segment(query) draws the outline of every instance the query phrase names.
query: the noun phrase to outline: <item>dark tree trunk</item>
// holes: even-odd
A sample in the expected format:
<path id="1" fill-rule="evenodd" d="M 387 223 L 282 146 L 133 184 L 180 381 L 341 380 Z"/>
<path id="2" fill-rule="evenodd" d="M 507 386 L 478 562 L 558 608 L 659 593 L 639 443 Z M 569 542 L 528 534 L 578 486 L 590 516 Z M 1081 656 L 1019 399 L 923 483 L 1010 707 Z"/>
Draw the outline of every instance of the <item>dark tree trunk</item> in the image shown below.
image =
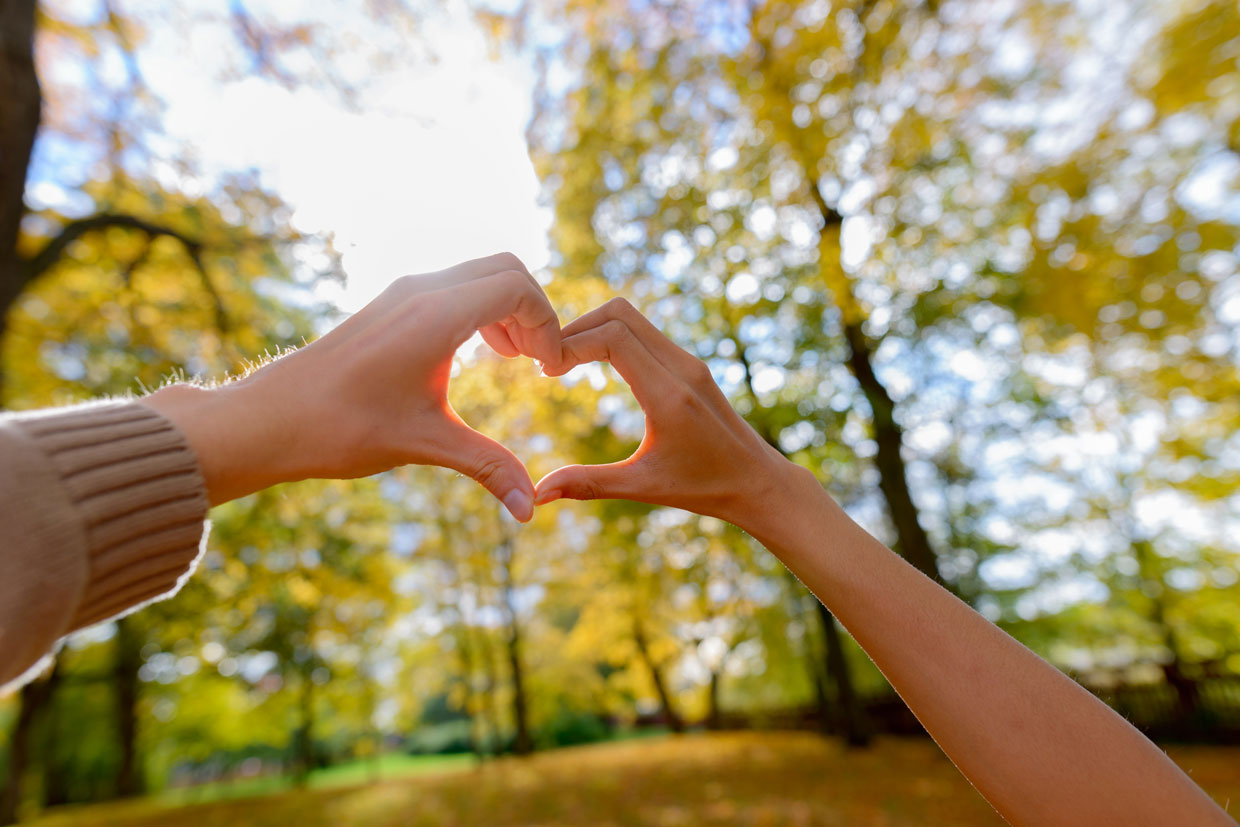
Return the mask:
<path id="1" fill-rule="evenodd" d="M 468 735 L 470 750 L 479 760 L 483 759 L 482 742 L 477 730 L 478 717 L 473 713 L 476 706 L 474 695 L 474 676 L 476 672 L 474 653 L 470 638 L 470 631 L 464 619 L 464 612 L 460 611 L 462 626 L 461 632 L 457 637 L 457 649 L 459 654 L 461 673 L 461 683 L 464 689 L 464 712 L 468 722 Z"/>
<path id="2" fill-rule="evenodd" d="M 1139 539 L 1132 542 L 1132 548 L 1137 561 L 1142 590 L 1149 598 L 1149 620 L 1155 625 L 1170 656 L 1170 660 L 1162 666 L 1164 678 L 1176 693 L 1176 713 L 1181 727 L 1190 728 L 1196 716 L 1199 700 L 1199 689 L 1196 681 L 1187 673 L 1183 656 L 1175 631 L 1166 618 L 1165 583 L 1156 570 L 1155 551 L 1149 540 Z"/>
<path id="3" fill-rule="evenodd" d="M 116 657 L 114 671 L 114 682 L 120 759 L 116 781 L 116 792 L 119 797 L 138 796 L 144 792 L 143 777 L 137 751 L 139 686 L 138 673 L 141 663 L 141 637 L 134 628 L 132 619 L 125 618 L 117 622 L 116 647 Z"/>
<path id="4" fill-rule="evenodd" d="M 528 755 L 534 750 L 528 723 L 528 713 L 520 651 L 519 631 L 515 619 L 510 625 L 507 649 L 513 684 L 513 712 L 516 728 L 513 745 L 513 753 L 519 755 Z"/>
<path id="5" fill-rule="evenodd" d="M 849 347 L 849 365 L 870 406 L 873 432 L 877 447 L 875 461 L 879 476 L 879 485 L 896 532 L 898 551 L 917 569 L 937 582 L 943 583 L 937 564 L 937 558 L 927 534 L 918 519 L 918 512 L 910 491 L 902 449 L 903 431 L 894 416 L 894 402 L 875 373 L 872 362 L 872 352 L 867 338 L 858 323 L 845 323 L 844 331 Z"/>
<path id="6" fill-rule="evenodd" d="M 47 706 L 37 752 L 41 757 L 42 793 L 42 806 L 48 808 L 73 803 L 73 792 L 71 782 L 75 769 L 71 752 L 74 739 L 65 732 L 58 719 L 63 705 L 52 700 Z M 57 748 L 57 744 L 69 744 L 69 749 Z"/>
<path id="7" fill-rule="evenodd" d="M 501 552 L 506 581 L 503 585 L 503 595 L 509 624 L 507 644 L 507 652 L 513 685 L 513 711 L 515 726 L 513 749 L 514 754 L 527 755 L 533 751 L 533 743 L 528 723 L 528 710 L 522 661 L 520 655 L 520 629 L 514 601 L 514 564 L 515 554 L 514 541 L 510 538 L 501 543 Z"/>
<path id="8" fill-rule="evenodd" d="M 869 727 L 862 709 L 858 702 L 846 661 L 840 629 L 832 613 L 823 604 L 819 603 L 819 614 L 826 644 L 829 672 L 834 678 L 836 701 L 835 707 L 838 712 L 840 729 L 848 745 L 854 747 L 868 746 L 870 739 Z"/>
<path id="9" fill-rule="evenodd" d="M 314 710 L 314 694 L 311 676 L 312 669 L 307 668 L 301 676 L 299 703 L 301 721 L 294 738 L 294 773 L 295 783 L 299 786 L 304 786 L 315 764 L 313 750 Z"/>
<path id="10" fill-rule="evenodd" d="M 26 685 L 20 691 L 20 708 L 10 739 L 6 784 L 0 799 L 0 824 L 15 824 L 23 796 L 23 782 L 31 762 L 31 751 L 35 729 L 51 699 L 59 679 L 58 665 L 54 665 L 49 674 Z"/>
<path id="11" fill-rule="evenodd" d="M 824 735 L 832 733 L 832 708 L 822 667 L 819 654 L 812 651 L 807 664 L 810 671 L 810 677 L 814 688 L 816 712 L 819 728 Z"/>
<path id="12" fill-rule="evenodd" d="M 882 494 L 897 537 L 897 550 L 922 573 L 943 585 L 932 543 L 918 519 L 918 513 L 909 488 L 902 450 L 903 431 L 894 416 L 894 402 L 874 371 L 872 348 L 862 328 L 863 322 L 847 276 L 841 270 L 835 279 L 826 276 L 842 314 L 845 339 L 849 349 L 848 364 L 871 408 L 871 424 L 877 447 L 876 460 Z M 816 183 L 817 178 L 807 170 L 808 187 L 823 220 L 822 233 L 837 232 L 842 228 L 843 216 L 826 202 Z M 840 262 L 824 262 L 821 267 L 841 268 Z"/>
<path id="13" fill-rule="evenodd" d="M 663 715 L 668 726 L 674 733 L 681 733 L 685 730 L 683 720 L 676 711 L 661 668 L 654 660 L 649 650 L 648 640 L 639 618 L 633 617 L 633 630 L 634 640 L 640 656 L 650 672 L 652 681 L 658 697 Z"/>
<path id="14" fill-rule="evenodd" d="M 0 342 L 4 334 L 8 312 L 23 287 L 23 267 L 17 253 L 17 243 L 22 219 L 25 213 L 24 192 L 33 146 L 40 120 L 41 94 L 35 69 L 33 44 L 37 1 L 33 0 L 0 0 Z M 3 398 L 3 373 L 0 365 L 0 399 Z"/>
<path id="15" fill-rule="evenodd" d="M 709 686 L 707 728 L 711 730 L 717 730 L 721 728 L 720 688 L 722 669 L 711 672 Z"/>
<path id="16" fill-rule="evenodd" d="M 483 729 L 490 731 L 483 743 L 482 747 L 484 754 L 487 750 L 498 755 L 501 751 L 500 719 L 496 697 L 496 693 L 499 681 L 496 666 L 494 653 L 484 629 L 479 636 L 479 655 L 482 665 L 485 681 L 481 706 L 481 716 L 483 720 Z"/>

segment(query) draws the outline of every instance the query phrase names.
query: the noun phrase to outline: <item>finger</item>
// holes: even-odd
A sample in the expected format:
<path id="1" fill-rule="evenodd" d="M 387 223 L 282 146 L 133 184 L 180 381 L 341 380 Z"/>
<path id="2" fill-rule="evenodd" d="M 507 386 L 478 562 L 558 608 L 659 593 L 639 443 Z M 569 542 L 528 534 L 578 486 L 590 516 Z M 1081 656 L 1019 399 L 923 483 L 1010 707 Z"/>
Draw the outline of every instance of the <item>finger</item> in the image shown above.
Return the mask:
<path id="1" fill-rule="evenodd" d="M 544 366 L 544 373 L 549 376 L 561 375 L 577 365 L 590 362 L 604 361 L 613 365 L 630 387 L 639 404 L 647 410 L 658 404 L 659 400 L 678 384 L 676 379 L 649 351 L 626 324 L 617 320 L 609 320 L 603 324 L 564 339 L 561 344 L 563 359 L 558 367 Z"/>
<path id="2" fill-rule="evenodd" d="M 622 298 L 614 298 L 566 325 L 562 335 L 566 338 L 614 320 L 623 322 L 657 359 L 669 369 L 687 381 L 694 379 L 700 372 L 700 361 L 671 341 L 628 301 Z"/>
<path id="3" fill-rule="evenodd" d="M 501 324 L 487 325 L 479 331 L 486 342 L 496 353 L 508 358 L 514 357 L 520 354 L 519 348 L 514 344 L 506 328 Z"/>
<path id="4" fill-rule="evenodd" d="M 638 479 L 640 472 L 630 459 L 622 462 L 602 465 L 575 465 L 559 468 L 540 480 L 535 488 L 534 505 L 544 505 L 561 498 L 577 500 L 614 499 L 636 499 L 641 488 Z"/>
<path id="5" fill-rule="evenodd" d="M 408 275 L 395 279 L 381 294 L 336 328 L 335 340 L 342 340 L 355 331 L 385 319 L 393 318 L 401 313 L 407 300 L 417 295 L 447 289 L 506 271 L 516 271 L 528 274 L 528 270 L 518 257 L 510 253 L 499 253 L 494 255 L 468 261 L 443 270 L 424 274 Z"/>
<path id="6" fill-rule="evenodd" d="M 461 422 L 451 425 L 442 443 L 448 446 L 444 456 L 436 459 L 437 464 L 456 470 L 476 480 L 505 505 L 507 509 L 517 521 L 526 522 L 532 517 L 533 484 L 523 463 L 502 445 Z"/>
<path id="7" fill-rule="evenodd" d="M 501 272 L 512 270 L 528 274 L 528 270 L 522 261 L 515 255 L 504 252 L 463 262 L 448 268 L 434 272 L 403 277 L 396 282 L 404 297 L 444 289 L 480 279 Z"/>
<path id="8" fill-rule="evenodd" d="M 442 291 L 442 302 L 448 321 L 456 327 L 462 342 L 475 331 L 500 322 L 508 322 L 509 338 L 522 354 L 536 358 L 545 364 L 558 365 L 561 358 L 561 333 L 558 318 L 543 290 L 532 277 L 522 271 L 508 270 Z M 521 330 L 513 330 L 514 323 Z"/>

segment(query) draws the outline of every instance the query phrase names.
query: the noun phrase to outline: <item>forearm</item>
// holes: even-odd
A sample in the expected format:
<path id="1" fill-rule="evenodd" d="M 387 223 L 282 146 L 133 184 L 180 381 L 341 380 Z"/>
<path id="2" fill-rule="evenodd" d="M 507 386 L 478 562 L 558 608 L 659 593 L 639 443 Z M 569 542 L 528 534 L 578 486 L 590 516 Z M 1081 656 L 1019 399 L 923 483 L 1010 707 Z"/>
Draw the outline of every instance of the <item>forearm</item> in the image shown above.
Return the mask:
<path id="1" fill-rule="evenodd" d="M 743 525 L 778 556 L 828 607 L 863 647 L 949 757 L 1006 819 L 1017 824 L 1230 824 L 1234 823 L 1153 744 L 1096 698 L 902 560 L 857 526 L 805 471 L 790 470 L 777 513 L 769 511 Z"/>

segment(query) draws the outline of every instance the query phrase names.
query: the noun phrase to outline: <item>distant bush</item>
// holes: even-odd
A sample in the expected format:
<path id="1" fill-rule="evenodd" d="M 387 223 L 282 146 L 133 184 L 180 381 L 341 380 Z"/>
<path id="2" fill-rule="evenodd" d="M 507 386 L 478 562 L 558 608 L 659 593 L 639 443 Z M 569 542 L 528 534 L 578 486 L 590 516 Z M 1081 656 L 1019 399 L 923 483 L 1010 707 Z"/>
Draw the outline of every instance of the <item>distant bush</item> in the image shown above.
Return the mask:
<path id="1" fill-rule="evenodd" d="M 576 745 L 607 740 L 614 736 L 610 722 L 594 713 L 564 709 L 538 729 L 535 735 L 535 741 L 540 748 Z"/>
<path id="2" fill-rule="evenodd" d="M 416 755 L 466 753 L 472 750 L 470 731 L 471 725 L 469 720 L 459 719 L 421 727 L 409 735 L 405 742 L 405 752 Z"/>

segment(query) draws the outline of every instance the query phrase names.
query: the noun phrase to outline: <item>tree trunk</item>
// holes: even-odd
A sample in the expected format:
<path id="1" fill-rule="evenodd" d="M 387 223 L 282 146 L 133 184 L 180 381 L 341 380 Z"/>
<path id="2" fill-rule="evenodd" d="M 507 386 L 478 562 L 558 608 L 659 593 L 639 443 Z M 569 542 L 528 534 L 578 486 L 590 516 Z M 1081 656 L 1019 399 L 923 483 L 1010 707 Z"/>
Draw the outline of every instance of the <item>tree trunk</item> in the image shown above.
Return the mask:
<path id="1" fill-rule="evenodd" d="M 2 341 L 8 312 L 23 287 L 23 272 L 16 248 L 21 222 L 25 213 L 24 192 L 35 137 L 40 122 L 41 96 L 35 67 L 33 46 L 37 0 L 0 0 L 0 137 L 0 341 Z M 0 365 L 0 392 L 3 388 L 3 373 Z"/>
<path id="2" fill-rule="evenodd" d="M 116 780 L 116 792 L 119 797 L 130 797 L 142 794 L 144 784 L 137 751 L 139 685 L 138 672 L 141 665 L 141 639 L 134 628 L 132 619 L 125 618 L 117 622 L 116 647 L 116 658 L 114 672 L 114 681 L 120 760 Z"/>
<path id="3" fill-rule="evenodd" d="M 633 630 L 634 640 L 640 656 L 650 672 L 652 681 L 656 691 L 665 720 L 669 728 L 675 733 L 682 733 L 684 729 L 683 719 L 676 712 L 661 669 L 655 662 L 649 651 L 648 641 L 640 620 L 634 615 L 633 622 Z"/>
<path id="4" fill-rule="evenodd" d="M 480 735 L 477 731 L 478 717 L 475 713 L 477 705 L 474 690 L 474 677 L 476 673 L 475 661 L 469 627 L 466 622 L 463 608 L 458 607 L 458 614 L 461 618 L 461 630 L 457 637 L 457 650 L 459 655 L 461 674 L 461 681 L 464 691 L 464 710 L 468 723 L 468 735 L 470 750 L 480 761 L 483 757 Z"/>
<path id="5" fill-rule="evenodd" d="M 301 676 L 299 703 L 301 721 L 294 738 L 294 775 L 297 786 L 303 786 L 307 783 L 309 775 L 314 767 L 313 742 L 314 716 L 314 703 L 313 682 L 311 678 L 312 669 L 307 668 Z"/>
<path id="6" fill-rule="evenodd" d="M 1187 673 L 1180 645 L 1174 630 L 1166 618 L 1165 583 L 1155 569 L 1155 552 L 1151 543 L 1144 539 L 1133 540 L 1131 546 L 1136 558 L 1143 591 L 1149 599 L 1149 620 L 1155 625 L 1170 656 L 1170 661 L 1162 665 L 1163 677 L 1176 693 L 1176 715 L 1180 726 L 1187 729 L 1192 726 L 1199 702 L 1197 682 Z"/>
<path id="7" fill-rule="evenodd" d="M 840 728 L 847 744 L 853 747 L 866 747 L 870 741 L 870 730 L 863 711 L 858 702 L 846 661 L 841 634 L 835 618 L 826 606 L 819 602 L 819 612 L 827 650 L 827 660 L 830 674 L 834 677 L 836 701 L 835 705 L 840 721 Z"/>
<path id="8" fill-rule="evenodd" d="M 6 785 L 0 799 L 0 824 L 11 824 L 16 822 L 23 797 L 23 783 L 31 762 L 31 749 L 33 742 L 34 731 L 53 694 L 59 679 L 57 663 L 49 674 L 26 685 L 19 691 L 20 708 L 10 739 Z"/>
<path id="9" fill-rule="evenodd" d="M 484 755 L 488 750 L 497 756 L 501 751 L 500 719 L 496 697 L 498 678 L 494 653 L 485 629 L 479 634 L 479 656 L 483 669 L 485 682 L 482 693 L 481 714 L 483 729 L 489 730 L 489 734 L 483 742 L 482 748 Z"/>
<path id="10" fill-rule="evenodd" d="M 832 708 L 822 667 L 819 658 L 819 654 L 811 650 L 810 655 L 807 660 L 807 665 L 815 694 L 814 698 L 819 729 L 825 736 L 833 733 L 832 718 Z"/>
<path id="11" fill-rule="evenodd" d="M 708 693 L 708 714 L 706 724 L 708 729 L 717 730 L 721 728 L 720 690 L 722 668 L 711 672 Z"/>
<path id="12" fill-rule="evenodd" d="M 864 320 L 847 274 L 838 259 L 832 261 L 820 260 L 824 279 L 834 294 L 841 313 L 845 339 L 848 346 L 848 364 L 871 408 L 871 425 L 877 448 L 875 461 L 880 480 L 880 488 L 897 537 L 897 550 L 920 571 L 940 584 L 945 585 L 937 567 L 937 557 L 928 536 L 919 521 L 917 509 L 910 491 L 902 451 L 903 431 L 894 416 L 894 402 L 874 371 L 872 348 L 862 328 Z M 824 222 L 821 233 L 840 232 L 844 217 L 826 202 L 817 185 L 817 178 L 806 169 L 809 190 Z M 825 258 L 828 245 L 824 243 L 820 245 L 820 254 Z"/>
<path id="13" fill-rule="evenodd" d="M 523 668 L 520 655 L 520 629 L 513 597 L 514 577 L 515 541 L 510 538 L 501 543 L 501 552 L 506 581 L 503 585 L 503 595 L 509 623 L 507 646 L 507 652 L 513 685 L 513 712 L 516 731 L 513 744 L 513 752 L 517 755 L 527 755 L 533 751 L 533 743 L 528 723 L 528 709 L 525 689 Z"/>
<path id="14" fill-rule="evenodd" d="M 879 485 L 896 532 L 898 551 L 917 569 L 938 583 L 944 584 L 937 565 L 937 558 L 927 534 L 918 519 L 918 512 L 910 491 L 902 449 L 903 431 L 894 418 L 894 403 L 873 369 L 871 348 L 859 322 L 846 323 L 844 329 L 849 348 L 849 365 L 870 406 L 873 432 L 877 447 L 875 462 L 879 475 Z"/>

